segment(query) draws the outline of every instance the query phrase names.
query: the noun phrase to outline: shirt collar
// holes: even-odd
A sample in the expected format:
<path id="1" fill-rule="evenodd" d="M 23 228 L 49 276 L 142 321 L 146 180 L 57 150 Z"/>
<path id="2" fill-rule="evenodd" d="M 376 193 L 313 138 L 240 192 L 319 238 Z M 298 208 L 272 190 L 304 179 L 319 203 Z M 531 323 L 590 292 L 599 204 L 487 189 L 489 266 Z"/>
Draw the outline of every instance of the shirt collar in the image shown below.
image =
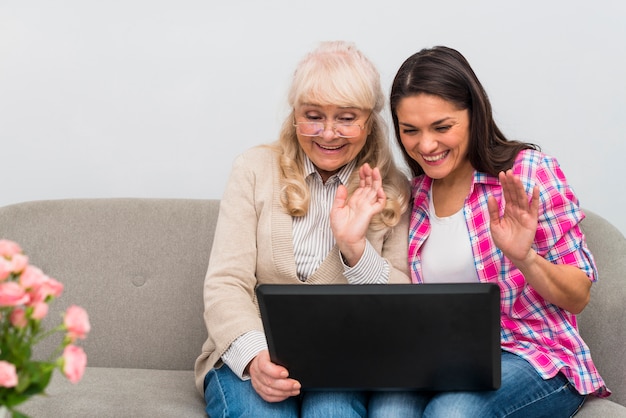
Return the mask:
<path id="1" fill-rule="evenodd" d="M 419 206 L 426 205 L 428 196 L 430 195 L 430 191 L 433 179 L 423 174 L 416 177 L 412 180 L 412 184 L 413 196 L 420 196 L 421 198 L 413 203 Z M 484 184 L 494 186 L 500 185 L 498 177 L 482 172 L 474 170 L 473 179 L 468 196 L 473 193 L 476 184 Z M 426 211 L 427 207 L 423 206 Z"/>

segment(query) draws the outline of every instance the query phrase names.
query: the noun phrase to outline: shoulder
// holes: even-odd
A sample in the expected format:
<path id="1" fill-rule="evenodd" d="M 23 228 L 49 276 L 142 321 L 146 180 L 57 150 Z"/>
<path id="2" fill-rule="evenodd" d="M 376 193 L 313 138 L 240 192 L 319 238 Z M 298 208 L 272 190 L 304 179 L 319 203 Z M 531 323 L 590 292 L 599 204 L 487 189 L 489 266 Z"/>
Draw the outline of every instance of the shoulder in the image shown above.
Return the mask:
<path id="1" fill-rule="evenodd" d="M 540 151 L 527 149 L 520 152 L 515 160 L 512 168 L 514 173 L 522 179 L 522 181 L 526 180 L 533 183 L 544 184 L 567 183 L 566 177 L 557 159 Z"/>
<path id="2" fill-rule="evenodd" d="M 233 171 L 245 171 L 259 173 L 269 172 L 275 165 L 273 162 L 278 161 L 279 153 L 277 149 L 272 144 L 260 145 L 248 149 L 235 157 L 233 164 Z"/>
<path id="3" fill-rule="evenodd" d="M 534 185 L 538 186 L 540 195 L 540 199 L 545 211 L 575 213 L 578 220 L 582 219 L 577 213 L 579 210 L 579 201 L 565 174 L 556 158 L 535 150 L 524 150 L 519 154 L 513 167 L 514 173 L 518 175 L 529 193 Z"/>
<path id="4" fill-rule="evenodd" d="M 546 154 L 540 151 L 532 149 L 526 149 L 521 151 L 520 151 L 515 160 L 512 169 L 517 174 L 521 174 L 527 171 L 535 171 L 543 169 L 551 169 L 555 167 L 559 167 L 559 163 L 555 157 Z"/>
<path id="5" fill-rule="evenodd" d="M 232 164 L 227 189 L 238 190 L 245 190 L 251 188 L 257 189 L 260 187 L 272 187 L 273 182 L 278 178 L 278 153 L 269 146 L 264 145 L 260 145 L 249 149 L 236 156 Z"/>
<path id="6" fill-rule="evenodd" d="M 241 160 L 245 160 L 247 162 L 252 162 L 256 160 L 260 160 L 264 162 L 268 160 L 274 159 L 278 157 L 278 148 L 273 144 L 261 144 L 248 149 L 243 152 L 236 157 L 235 161 Z"/>

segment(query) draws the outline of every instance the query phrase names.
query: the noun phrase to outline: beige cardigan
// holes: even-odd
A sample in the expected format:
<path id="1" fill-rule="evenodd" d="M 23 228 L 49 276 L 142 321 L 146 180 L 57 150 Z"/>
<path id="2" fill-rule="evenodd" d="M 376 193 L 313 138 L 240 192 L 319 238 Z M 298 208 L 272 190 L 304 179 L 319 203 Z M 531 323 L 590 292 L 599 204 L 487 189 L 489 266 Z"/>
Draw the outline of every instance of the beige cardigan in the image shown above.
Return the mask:
<path id="1" fill-rule="evenodd" d="M 212 368 L 221 364 L 220 357 L 235 339 L 249 331 L 263 329 L 255 294 L 255 287 L 263 283 L 305 284 L 297 278 L 292 241 L 292 218 L 282 208 L 280 202 L 279 170 L 277 154 L 269 148 L 259 146 L 249 150 L 236 159 L 220 205 L 220 210 L 208 269 L 204 285 L 204 320 L 209 334 L 195 365 L 196 386 L 202 395 L 205 375 Z M 407 255 L 408 237 L 408 210 L 397 227 L 368 232 L 367 238 L 376 251 L 388 260 L 391 268 L 389 281 L 395 283 L 409 283 Z M 308 278 L 306 284 L 347 283 L 336 246 L 314 274 Z"/>

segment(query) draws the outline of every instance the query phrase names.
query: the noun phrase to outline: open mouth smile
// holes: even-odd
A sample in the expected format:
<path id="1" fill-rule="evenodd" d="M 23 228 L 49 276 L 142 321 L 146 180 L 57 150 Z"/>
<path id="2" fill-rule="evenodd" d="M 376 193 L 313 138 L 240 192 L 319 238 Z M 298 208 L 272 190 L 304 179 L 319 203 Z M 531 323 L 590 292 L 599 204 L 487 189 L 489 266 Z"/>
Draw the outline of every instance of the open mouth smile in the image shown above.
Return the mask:
<path id="1" fill-rule="evenodd" d="M 441 160 L 445 158 L 449 154 L 449 150 L 442 153 L 435 155 L 431 155 L 427 156 L 422 154 L 422 158 L 427 162 L 436 162 Z"/>
<path id="2" fill-rule="evenodd" d="M 340 148 L 344 147 L 344 145 L 330 146 L 325 146 L 318 143 L 315 144 L 323 150 L 332 151 L 340 149 Z"/>

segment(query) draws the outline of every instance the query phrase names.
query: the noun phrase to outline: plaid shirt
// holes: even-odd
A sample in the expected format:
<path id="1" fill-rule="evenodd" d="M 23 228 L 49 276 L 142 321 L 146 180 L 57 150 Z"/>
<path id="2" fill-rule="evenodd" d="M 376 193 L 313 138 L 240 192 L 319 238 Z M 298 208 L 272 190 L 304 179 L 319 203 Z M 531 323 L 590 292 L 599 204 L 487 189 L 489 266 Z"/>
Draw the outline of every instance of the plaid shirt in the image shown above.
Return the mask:
<path id="1" fill-rule="evenodd" d="M 501 345 L 503 350 L 517 354 L 531 363 L 544 379 L 551 378 L 561 371 L 582 395 L 593 393 L 602 397 L 610 394 L 592 361 L 589 349 L 578 333 L 576 316 L 567 311 L 545 301 L 534 289 L 527 285 L 522 274 L 502 253 L 494 244 L 489 229 L 488 196 L 492 195 L 499 201 L 501 215 L 504 207 L 501 185 L 496 177 L 483 173 L 475 172 L 472 186 L 463 208 L 473 253 L 475 267 L 480 281 L 498 283 L 501 293 Z M 538 225 L 533 247 L 539 255 L 556 264 L 568 264 L 576 266 L 584 271 L 591 281 L 597 281 L 597 271 L 593 257 L 586 245 L 579 223 L 584 217 L 574 193 L 555 159 L 533 150 L 524 150 L 517 157 L 512 168 L 515 175 L 519 176 L 530 197 L 535 183 L 539 186 L 540 198 Z M 409 233 L 409 263 L 412 281 L 416 283 L 423 283 L 420 250 L 430 232 L 428 204 L 432 180 L 424 175 L 415 178 L 412 183 L 414 201 Z"/>

